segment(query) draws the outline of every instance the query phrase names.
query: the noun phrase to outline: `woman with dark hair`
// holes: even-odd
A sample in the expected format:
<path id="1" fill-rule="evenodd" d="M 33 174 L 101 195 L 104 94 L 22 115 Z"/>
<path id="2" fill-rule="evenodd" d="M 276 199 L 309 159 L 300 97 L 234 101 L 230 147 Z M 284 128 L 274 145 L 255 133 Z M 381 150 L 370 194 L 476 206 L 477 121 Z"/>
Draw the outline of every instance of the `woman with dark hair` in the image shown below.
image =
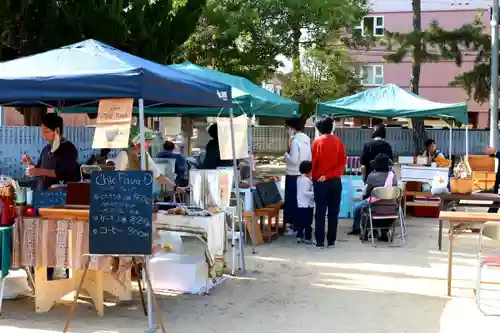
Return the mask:
<path id="1" fill-rule="evenodd" d="M 218 167 L 229 167 L 233 166 L 233 160 L 221 160 L 220 155 L 219 143 L 218 138 L 218 131 L 217 124 L 215 123 L 208 128 L 207 132 L 211 138 L 206 146 L 205 153 L 205 157 L 199 169 L 215 169 Z"/>
<path id="2" fill-rule="evenodd" d="M 53 185 L 66 183 L 79 180 L 78 164 L 77 159 L 78 153 L 74 145 L 63 137 L 63 119 L 55 113 L 48 113 L 42 118 L 41 131 L 43 138 L 49 143 L 42 149 L 39 159 L 35 165 L 29 156 L 25 155 L 22 158 L 23 163 L 28 166 L 27 171 L 28 175 L 37 178 L 36 190 L 47 190 Z"/>
<path id="3" fill-rule="evenodd" d="M 386 154 L 392 161 L 393 157 L 392 146 L 386 141 L 386 126 L 382 123 L 375 126 L 372 135 L 372 140 L 369 142 L 364 144 L 362 153 L 361 158 L 361 164 L 363 167 L 363 179 L 366 183 L 367 176 L 371 173 L 372 169 L 370 162 L 379 154 Z"/>
<path id="4" fill-rule="evenodd" d="M 296 227 L 296 221 L 294 221 L 297 211 L 297 178 L 301 175 L 299 168 L 303 161 L 311 161 L 311 140 L 303 131 L 305 123 L 304 119 L 297 117 L 285 120 L 286 127 L 289 137 L 289 144 L 286 154 L 285 152 L 286 171 L 285 186 L 284 221 L 285 225 L 291 226 L 294 230 Z"/>
<path id="5" fill-rule="evenodd" d="M 328 228 L 326 237 L 328 246 L 334 246 L 337 237 L 338 221 L 338 216 L 340 209 L 342 187 L 341 176 L 345 168 L 347 158 L 344 144 L 337 136 L 332 134 L 333 130 L 334 122 L 331 117 L 326 117 L 316 121 L 316 127 L 320 135 L 312 142 L 312 178 L 314 185 L 314 194 L 316 210 L 315 215 L 315 229 L 316 247 L 324 248 L 325 234 L 325 218 L 328 210 Z"/>
<path id="6" fill-rule="evenodd" d="M 360 235 L 361 220 L 363 209 L 367 207 L 370 196 L 374 188 L 381 187 L 388 187 L 397 186 L 397 179 L 395 173 L 390 169 L 393 163 L 389 156 L 381 153 L 376 156 L 375 159 L 370 162 L 373 172 L 368 175 L 363 195 L 363 201 L 360 202 L 354 205 L 353 212 L 353 218 L 352 229 L 347 235 Z"/>

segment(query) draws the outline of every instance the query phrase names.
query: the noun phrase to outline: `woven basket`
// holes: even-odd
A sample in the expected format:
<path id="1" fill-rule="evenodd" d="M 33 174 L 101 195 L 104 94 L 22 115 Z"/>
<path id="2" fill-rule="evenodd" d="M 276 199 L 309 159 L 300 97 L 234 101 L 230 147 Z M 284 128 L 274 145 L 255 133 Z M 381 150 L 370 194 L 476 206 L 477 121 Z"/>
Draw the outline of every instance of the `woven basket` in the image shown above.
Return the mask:
<path id="1" fill-rule="evenodd" d="M 453 178 L 451 179 L 450 180 L 450 189 L 451 193 L 465 194 L 469 194 L 473 192 L 474 184 L 474 183 L 473 179 L 459 179 Z"/>

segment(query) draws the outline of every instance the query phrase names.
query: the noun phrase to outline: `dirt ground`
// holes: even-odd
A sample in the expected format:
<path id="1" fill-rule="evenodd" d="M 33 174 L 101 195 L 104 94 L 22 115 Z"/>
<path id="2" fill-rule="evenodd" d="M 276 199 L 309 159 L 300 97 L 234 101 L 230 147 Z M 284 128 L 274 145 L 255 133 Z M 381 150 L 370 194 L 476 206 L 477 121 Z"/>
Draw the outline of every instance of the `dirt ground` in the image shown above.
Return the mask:
<path id="1" fill-rule="evenodd" d="M 340 228 L 340 239 L 335 248 L 322 250 L 296 244 L 293 238 L 283 237 L 272 243 L 258 247 L 255 255 L 248 246 L 246 253 L 247 275 L 231 277 L 207 296 L 189 295 L 160 295 L 159 302 L 169 333 L 197 333 L 202 332 L 235 333 L 279 332 L 350 333 L 370 332 L 377 333 L 434 333 L 499 332 L 500 318 L 483 316 L 476 308 L 473 296 L 477 235 L 463 235 L 456 241 L 453 289 L 453 298 L 446 297 L 446 277 L 447 249 L 437 250 L 437 219 L 408 219 L 409 233 L 408 243 L 402 248 L 374 248 L 368 244 L 361 244 L 358 239 L 343 235 L 348 229 L 349 221 L 344 221 Z M 90 304 L 80 303 L 74 316 L 71 331 L 84 333 L 97 332 L 145 332 L 148 323 L 140 310 L 140 301 L 138 295 L 131 303 L 107 306 L 104 318 L 97 318 Z M 4 302 L 4 312 L 0 320 L 0 332 L 50 333 L 62 331 L 69 306 L 65 304 L 58 305 L 47 314 L 35 314 L 33 299 Z M 185 247 L 198 246 L 187 240 Z"/>

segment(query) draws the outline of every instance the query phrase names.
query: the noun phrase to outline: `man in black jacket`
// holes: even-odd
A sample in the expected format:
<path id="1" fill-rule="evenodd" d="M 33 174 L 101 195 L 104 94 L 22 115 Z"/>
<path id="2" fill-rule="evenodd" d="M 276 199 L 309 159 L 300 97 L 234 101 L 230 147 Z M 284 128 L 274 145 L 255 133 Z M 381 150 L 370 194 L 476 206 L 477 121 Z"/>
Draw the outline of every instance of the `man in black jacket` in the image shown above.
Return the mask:
<path id="1" fill-rule="evenodd" d="M 372 140 L 364 144 L 362 153 L 361 158 L 361 163 L 364 167 L 363 180 L 365 183 L 368 176 L 372 170 L 371 163 L 375 158 L 378 154 L 383 154 L 388 155 L 389 159 L 393 160 L 393 154 L 391 145 L 385 140 L 386 136 L 386 126 L 382 123 L 376 126 L 375 125 L 372 135 Z"/>

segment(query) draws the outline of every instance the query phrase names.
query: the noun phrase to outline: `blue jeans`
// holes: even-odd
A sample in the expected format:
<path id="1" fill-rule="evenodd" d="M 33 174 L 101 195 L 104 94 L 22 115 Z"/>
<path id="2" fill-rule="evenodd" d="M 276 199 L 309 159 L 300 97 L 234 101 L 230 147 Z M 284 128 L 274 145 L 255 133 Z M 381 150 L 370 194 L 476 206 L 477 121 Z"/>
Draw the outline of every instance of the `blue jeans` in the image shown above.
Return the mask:
<path id="1" fill-rule="evenodd" d="M 362 215 L 364 208 L 368 206 L 368 202 L 366 199 L 362 201 L 354 204 L 353 211 L 353 217 L 352 230 L 354 231 L 358 231 L 360 230 L 361 222 Z"/>

